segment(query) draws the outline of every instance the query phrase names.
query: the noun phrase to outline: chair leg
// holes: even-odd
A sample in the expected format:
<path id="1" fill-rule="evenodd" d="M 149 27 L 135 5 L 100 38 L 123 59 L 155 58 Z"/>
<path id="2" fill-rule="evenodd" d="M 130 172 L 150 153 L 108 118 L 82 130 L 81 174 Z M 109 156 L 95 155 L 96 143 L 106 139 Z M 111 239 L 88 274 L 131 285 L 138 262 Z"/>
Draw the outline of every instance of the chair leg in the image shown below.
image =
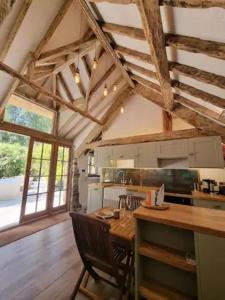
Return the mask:
<path id="1" fill-rule="evenodd" d="M 83 268 L 78 279 L 78 281 L 77 281 L 73 291 L 70 297 L 70 300 L 74 300 L 76 296 L 79 289 L 81 283 L 83 279 L 84 275 L 86 271 L 86 269 L 84 266 Z"/>

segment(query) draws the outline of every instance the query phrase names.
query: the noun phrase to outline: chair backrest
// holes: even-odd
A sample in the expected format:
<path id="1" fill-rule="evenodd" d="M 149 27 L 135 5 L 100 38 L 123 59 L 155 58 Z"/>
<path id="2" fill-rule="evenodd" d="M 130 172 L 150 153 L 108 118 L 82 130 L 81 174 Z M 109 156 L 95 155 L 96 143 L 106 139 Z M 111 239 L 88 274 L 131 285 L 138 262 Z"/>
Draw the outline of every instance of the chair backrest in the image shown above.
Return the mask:
<path id="1" fill-rule="evenodd" d="M 128 197 L 128 208 L 133 211 L 137 209 L 141 204 L 141 201 L 145 200 L 144 199 L 144 198 L 139 196 L 135 196 L 131 195 L 132 196 Z"/>
<path id="2" fill-rule="evenodd" d="M 123 208 L 127 209 L 127 195 L 119 195 L 119 200 L 118 207 L 119 209 Z"/>
<path id="3" fill-rule="evenodd" d="M 115 271 L 116 265 L 113 259 L 112 245 L 111 238 L 109 231 L 110 229 L 110 225 L 103 221 L 86 215 L 73 212 L 69 214 L 71 215 L 72 221 L 75 238 L 79 252 L 84 264 L 88 264 L 101 270 L 107 272 Z"/>

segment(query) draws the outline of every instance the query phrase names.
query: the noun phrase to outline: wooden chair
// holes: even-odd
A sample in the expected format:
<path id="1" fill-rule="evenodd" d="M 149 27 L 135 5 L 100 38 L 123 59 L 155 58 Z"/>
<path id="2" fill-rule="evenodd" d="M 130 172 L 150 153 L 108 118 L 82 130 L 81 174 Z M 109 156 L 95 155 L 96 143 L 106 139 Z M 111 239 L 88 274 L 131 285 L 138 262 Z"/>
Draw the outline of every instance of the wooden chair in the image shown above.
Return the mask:
<path id="1" fill-rule="evenodd" d="M 119 195 L 119 200 L 118 207 L 119 209 L 123 208 L 127 209 L 127 202 L 128 196 L 126 195 Z"/>
<path id="2" fill-rule="evenodd" d="M 86 271 L 96 280 L 100 279 L 120 289 L 120 294 L 119 299 L 121 299 L 125 293 L 128 298 L 130 286 L 132 280 L 133 264 L 134 261 L 132 253 L 127 253 L 124 248 L 117 246 L 112 242 L 112 238 L 110 234 L 110 225 L 104 221 L 96 219 L 87 215 L 72 212 L 70 215 L 72 219 L 72 223 L 76 242 L 84 267 L 76 284 L 70 299 L 75 299 L 78 291 L 79 290 L 91 299 L 97 299 L 96 295 L 86 289 L 86 286 L 81 286 L 82 281 Z M 97 269 L 113 277 L 116 283 L 114 283 L 100 276 L 93 268 Z"/>
<path id="3" fill-rule="evenodd" d="M 128 197 L 127 204 L 128 209 L 132 211 L 136 210 L 141 204 L 141 200 L 142 201 L 146 200 L 144 198 L 139 196 L 135 196 L 131 195 L 132 196 Z"/>

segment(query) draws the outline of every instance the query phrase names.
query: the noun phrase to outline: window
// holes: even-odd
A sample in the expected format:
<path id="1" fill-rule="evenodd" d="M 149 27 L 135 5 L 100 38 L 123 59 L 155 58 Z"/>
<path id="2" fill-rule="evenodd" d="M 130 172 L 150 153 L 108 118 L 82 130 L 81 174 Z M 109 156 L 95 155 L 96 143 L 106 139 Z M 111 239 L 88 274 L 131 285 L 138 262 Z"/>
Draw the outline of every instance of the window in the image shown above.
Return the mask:
<path id="1" fill-rule="evenodd" d="M 89 152 L 88 159 L 88 175 L 97 175 L 97 170 L 95 166 L 95 161 L 94 154 L 93 152 Z"/>
<path id="2" fill-rule="evenodd" d="M 68 187 L 68 176 L 69 156 L 69 148 L 60 146 L 58 148 L 57 164 L 56 171 L 55 186 L 54 197 L 53 206 L 54 208 L 62 206 L 66 204 L 66 200 Z"/>
<path id="3" fill-rule="evenodd" d="M 37 130 L 48 133 L 51 133 L 53 129 L 54 117 L 55 113 L 54 112 L 25 99 L 21 97 L 16 95 L 12 95 L 5 109 L 4 120 L 5 121 Z"/>

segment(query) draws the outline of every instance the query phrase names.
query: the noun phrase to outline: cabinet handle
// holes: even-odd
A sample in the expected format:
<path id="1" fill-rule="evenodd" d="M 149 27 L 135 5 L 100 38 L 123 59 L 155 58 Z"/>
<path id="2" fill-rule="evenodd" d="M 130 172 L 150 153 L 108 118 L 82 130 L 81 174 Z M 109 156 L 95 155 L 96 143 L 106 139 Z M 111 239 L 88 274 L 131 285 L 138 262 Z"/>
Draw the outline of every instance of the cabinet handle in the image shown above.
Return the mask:
<path id="1" fill-rule="evenodd" d="M 195 153 L 189 153 L 190 156 L 194 156 Z"/>

